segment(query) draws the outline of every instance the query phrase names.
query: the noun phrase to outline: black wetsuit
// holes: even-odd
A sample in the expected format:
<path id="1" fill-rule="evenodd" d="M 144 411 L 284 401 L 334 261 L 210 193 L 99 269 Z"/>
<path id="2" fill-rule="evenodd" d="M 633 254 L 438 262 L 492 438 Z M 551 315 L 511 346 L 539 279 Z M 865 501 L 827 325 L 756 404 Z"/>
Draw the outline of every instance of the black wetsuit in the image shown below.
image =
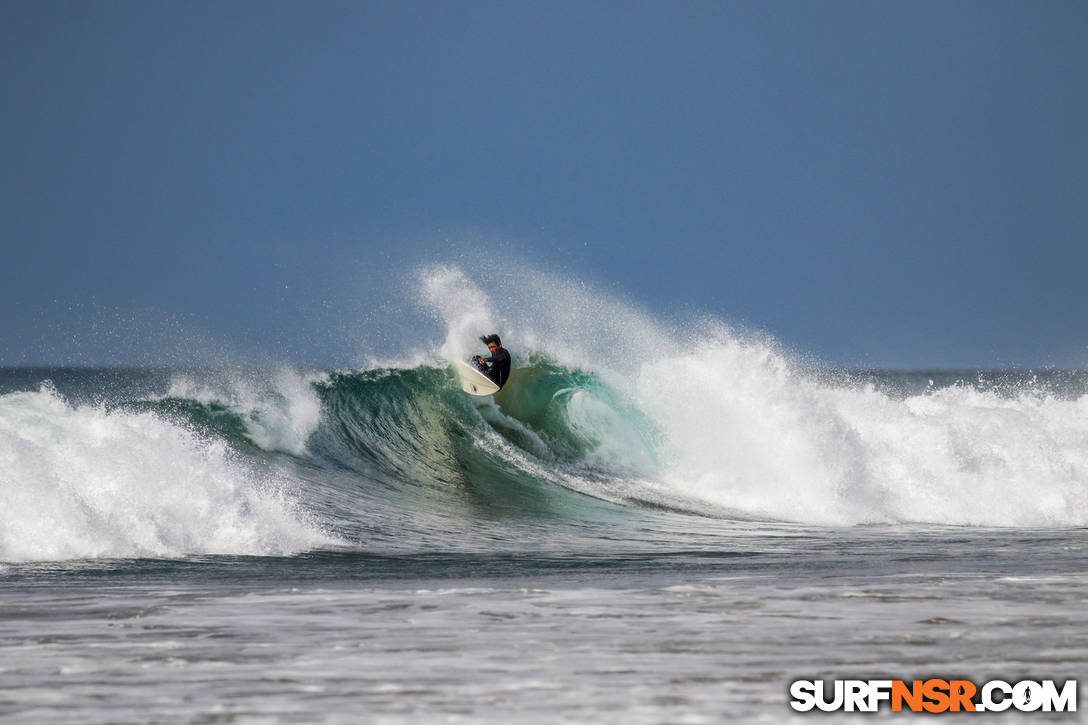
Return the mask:
<path id="1" fill-rule="evenodd" d="M 500 389 L 502 388 L 509 377 L 511 366 L 511 359 L 510 355 L 505 348 L 500 347 L 494 354 L 487 358 L 480 358 L 483 362 L 479 365 L 483 373 L 490 379 L 498 385 Z"/>

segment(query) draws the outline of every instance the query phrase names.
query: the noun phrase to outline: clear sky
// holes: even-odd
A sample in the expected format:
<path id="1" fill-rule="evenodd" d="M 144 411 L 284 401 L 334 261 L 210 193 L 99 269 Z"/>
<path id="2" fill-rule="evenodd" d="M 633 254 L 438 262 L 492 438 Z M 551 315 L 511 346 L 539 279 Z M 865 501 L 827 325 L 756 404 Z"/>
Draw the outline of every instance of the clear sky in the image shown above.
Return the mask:
<path id="1" fill-rule="evenodd" d="M 592 283 L 664 315 L 691 308 L 772 333 L 786 345 L 838 365 L 920 367 L 1088 364 L 1088 3 L 979 1 L 827 2 L 135 2 L 4 0 L 0 4 L 0 235 L 0 364 L 146 361 L 147 351 L 108 328 L 127 326 L 157 337 L 202 338 L 201 345 L 278 350 L 305 363 L 345 363 L 410 267 L 441 260 L 526 259 L 539 268 Z"/>

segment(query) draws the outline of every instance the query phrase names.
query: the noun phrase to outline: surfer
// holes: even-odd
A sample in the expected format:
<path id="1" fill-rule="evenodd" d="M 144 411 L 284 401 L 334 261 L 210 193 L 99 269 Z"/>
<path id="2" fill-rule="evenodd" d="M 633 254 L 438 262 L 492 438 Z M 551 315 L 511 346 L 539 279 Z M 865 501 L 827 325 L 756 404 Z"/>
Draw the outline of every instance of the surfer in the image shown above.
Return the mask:
<path id="1" fill-rule="evenodd" d="M 501 389 L 509 377 L 511 365 L 511 358 L 509 353 L 502 345 L 499 335 L 495 334 L 480 336 L 480 341 L 486 344 L 491 354 L 488 358 L 477 355 L 473 357 L 478 368 Z"/>

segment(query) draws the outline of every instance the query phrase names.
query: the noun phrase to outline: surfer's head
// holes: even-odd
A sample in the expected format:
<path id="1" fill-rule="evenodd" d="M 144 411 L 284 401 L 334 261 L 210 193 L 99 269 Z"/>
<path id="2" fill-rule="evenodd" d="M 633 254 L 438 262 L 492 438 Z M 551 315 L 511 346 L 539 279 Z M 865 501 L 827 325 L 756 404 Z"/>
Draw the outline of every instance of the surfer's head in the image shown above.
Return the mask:
<path id="1" fill-rule="evenodd" d="M 501 348 L 501 340 L 498 334 L 490 334 L 479 337 L 481 341 L 485 344 L 491 352 L 494 352 L 500 348 Z"/>

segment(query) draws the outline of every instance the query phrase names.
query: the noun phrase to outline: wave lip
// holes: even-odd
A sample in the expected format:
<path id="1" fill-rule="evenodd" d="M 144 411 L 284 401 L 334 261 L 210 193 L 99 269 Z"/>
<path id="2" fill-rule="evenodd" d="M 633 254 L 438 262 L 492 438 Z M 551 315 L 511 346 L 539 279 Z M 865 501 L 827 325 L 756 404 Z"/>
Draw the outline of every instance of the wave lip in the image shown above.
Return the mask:
<path id="1" fill-rule="evenodd" d="M 300 457 L 307 453 L 307 441 L 319 424 L 321 415 L 321 405 L 312 383 L 322 380 L 325 376 L 301 374 L 288 369 L 279 369 L 271 375 L 217 374 L 209 380 L 207 374 L 200 381 L 189 375 L 178 375 L 171 380 L 168 392 L 158 401 L 195 402 L 208 409 L 227 411 L 242 423 L 246 438 L 266 451 L 278 450 Z"/>
<path id="2" fill-rule="evenodd" d="M 19 562 L 104 558 L 173 557 L 201 554 L 272 555 L 292 553 L 334 543 L 300 506 L 283 478 L 241 460 L 225 441 L 201 437 L 188 429 L 147 412 L 107 411 L 97 406 L 70 406 L 47 385 L 41 391 L 0 395 L 0 459 L 3 463 L 3 484 L 0 488 L 0 561 Z"/>

